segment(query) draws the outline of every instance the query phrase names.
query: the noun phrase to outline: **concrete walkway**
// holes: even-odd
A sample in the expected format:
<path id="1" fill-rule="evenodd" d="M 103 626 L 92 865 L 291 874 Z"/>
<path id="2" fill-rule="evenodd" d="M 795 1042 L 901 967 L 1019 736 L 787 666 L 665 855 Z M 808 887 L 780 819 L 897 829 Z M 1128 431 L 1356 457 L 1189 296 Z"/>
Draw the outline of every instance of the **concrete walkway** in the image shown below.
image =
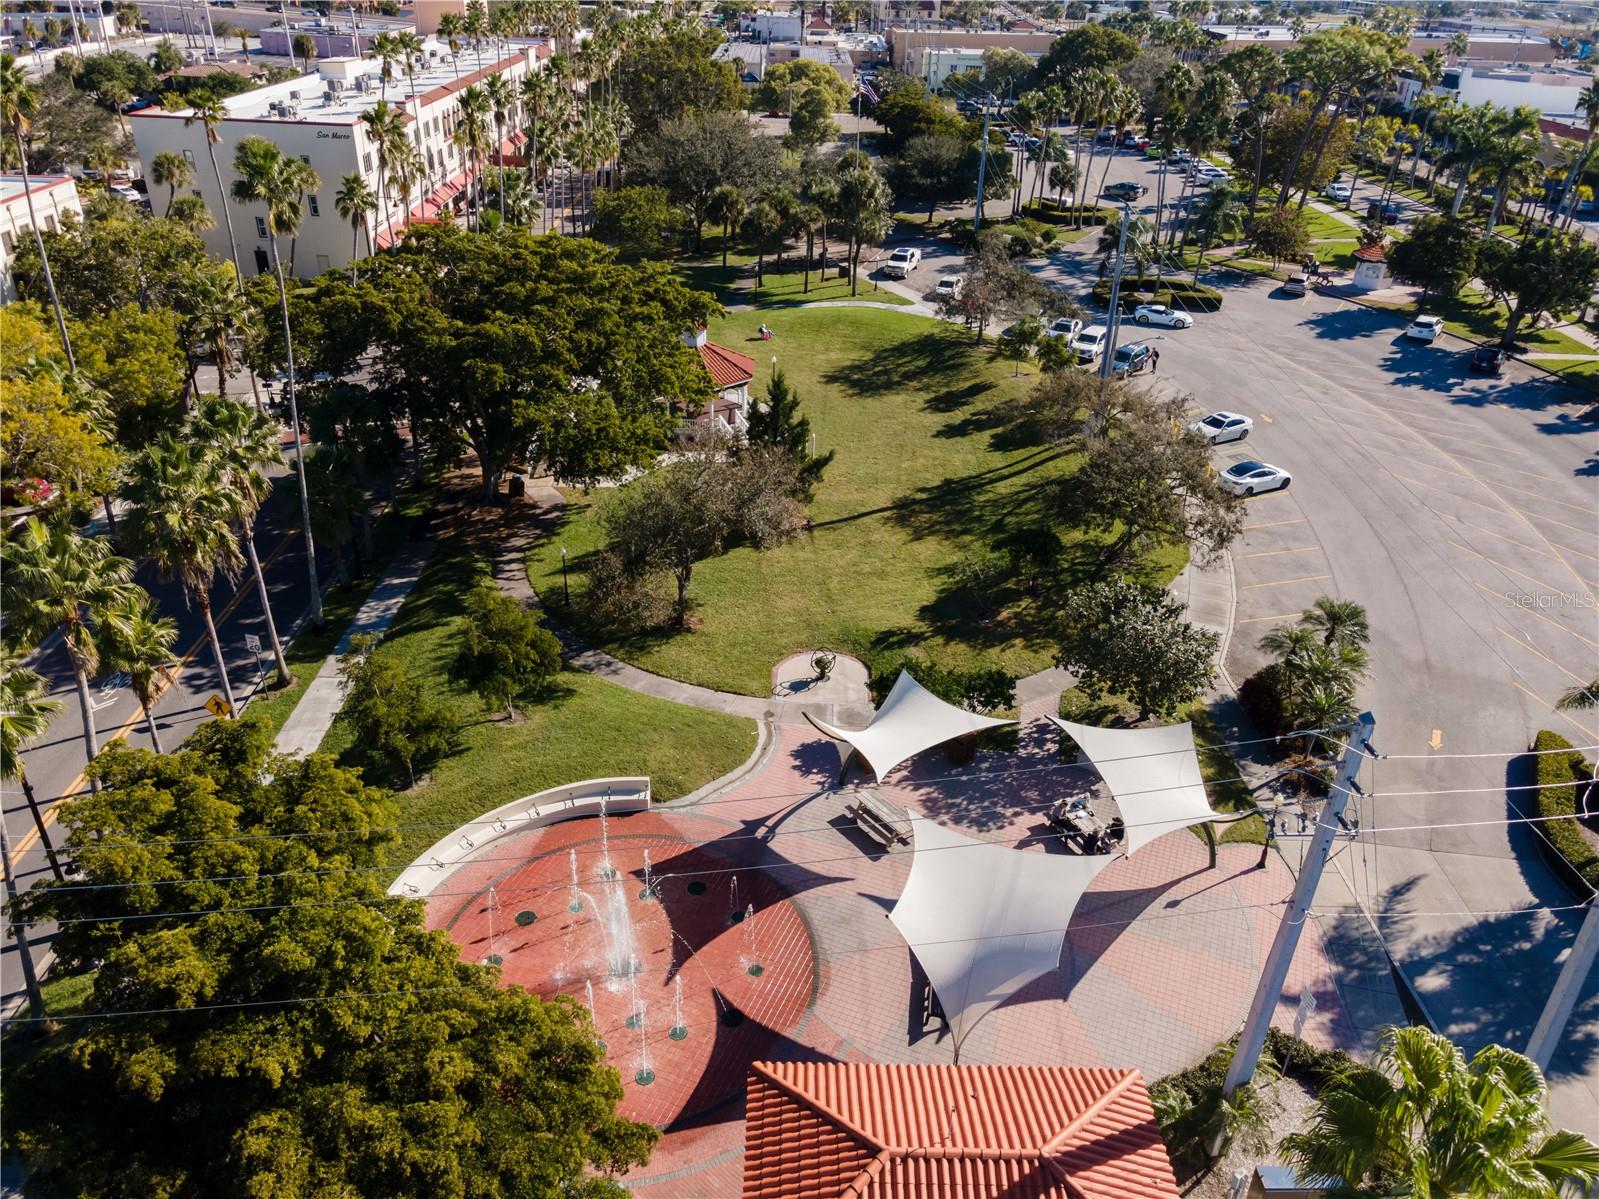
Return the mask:
<path id="1" fill-rule="evenodd" d="M 278 734 L 274 747 L 276 751 L 297 758 L 303 758 L 318 748 L 342 706 L 343 692 L 336 659 L 348 651 L 354 638 L 366 634 L 381 634 L 390 627 L 436 546 L 434 541 L 409 543 L 401 549 L 383 577 L 375 586 L 344 632 L 331 654 L 322 664 Z"/>

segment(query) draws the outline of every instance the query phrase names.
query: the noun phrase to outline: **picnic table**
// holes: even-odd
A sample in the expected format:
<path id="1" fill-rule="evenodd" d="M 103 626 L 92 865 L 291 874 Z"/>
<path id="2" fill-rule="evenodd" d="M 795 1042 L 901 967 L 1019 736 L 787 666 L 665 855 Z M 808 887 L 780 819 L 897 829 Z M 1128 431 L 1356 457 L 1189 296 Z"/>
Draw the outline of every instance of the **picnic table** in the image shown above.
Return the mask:
<path id="1" fill-rule="evenodd" d="M 1099 817 L 1084 797 L 1072 797 L 1059 801 L 1050 812 L 1049 821 L 1068 845 L 1075 843 L 1084 854 L 1107 853 L 1114 843 L 1119 840 L 1124 830 L 1121 820 L 1107 822 Z"/>
<path id="2" fill-rule="evenodd" d="M 890 849 L 895 843 L 910 844 L 909 824 L 902 812 L 871 791 L 856 792 L 856 801 L 845 808 L 845 814 L 852 817 L 859 828 L 874 840 Z"/>

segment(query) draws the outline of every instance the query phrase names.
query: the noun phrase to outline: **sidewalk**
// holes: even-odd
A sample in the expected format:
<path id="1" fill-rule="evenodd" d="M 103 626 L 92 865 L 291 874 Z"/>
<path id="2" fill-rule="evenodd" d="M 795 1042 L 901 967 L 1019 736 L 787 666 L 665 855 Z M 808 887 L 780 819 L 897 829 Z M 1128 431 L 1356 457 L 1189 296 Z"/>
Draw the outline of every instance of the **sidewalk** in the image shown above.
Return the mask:
<path id="1" fill-rule="evenodd" d="M 391 625 L 437 544 L 433 541 L 414 542 L 402 547 L 382 579 L 376 584 L 282 727 L 274 744 L 275 751 L 301 759 L 318 748 L 342 706 L 343 695 L 336 658 L 348 651 L 354 638 L 364 634 L 381 634 Z"/>

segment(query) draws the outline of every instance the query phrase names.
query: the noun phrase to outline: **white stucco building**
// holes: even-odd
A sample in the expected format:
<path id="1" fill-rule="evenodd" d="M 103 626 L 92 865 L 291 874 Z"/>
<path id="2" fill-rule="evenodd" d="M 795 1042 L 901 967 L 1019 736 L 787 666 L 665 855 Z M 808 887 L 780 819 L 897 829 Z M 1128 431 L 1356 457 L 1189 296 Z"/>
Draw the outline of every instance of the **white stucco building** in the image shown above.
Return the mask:
<path id="1" fill-rule="evenodd" d="M 309 164 L 319 177 L 319 188 L 305 197 L 302 225 L 294 246 L 293 274 L 307 278 L 347 263 L 352 255 L 353 228 L 336 211 L 335 196 L 345 175 L 361 173 L 375 194 L 379 192 L 378 160 L 361 118 L 385 96 L 377 61 L 352 58 L 320 62 L 315 73 L 228 98 L 216 153 L 224 190 L 219 192 L 208 156 L 203 125 L 184 123 L 189 111 L 144 110 L 130 115 L 137 155 L 147 177 L 156 153 L 176 150 L 195 165 L 193 191 L 203 198 L 217 220 L 203 235 L 209 253 L 225 259 L 229 252 L 223 209 L 231 215 L 243 272 L 248 276 L 270 269 L 264 206 L 237 204 L 229 195 L 236 177 L 231 168 L 237 144 L 247 136 L 261 136 Z M 411 220 L 431 220 L 443 207 L 464 210 L 467 161 L 451 139 L 459 123 L 459 93 L 499 73 L 518 91 L 521 79 L 548 55 L 548 48 L 527 44 L 485 48 L 480 70 L 476 54 L 468 49 L 453 58 L 446 47 L 430 39 L 414 67 L 414 93 L 401 65 L 385 89 L 388 104 L 402 112 L 413 140 L 418 140 L 428 167 L 428 181 L 410 197 Z M 401 236 L 407 216 L 401 198 L 385 183 L 386 210 L 370 217 L 373 241 L 379 249 Z M 510 111 L 501 152 L 513 155 L 522 141 L 520 104 Z"/>
<path id="2" fill-rule="evenodd" d="M 33 219 L 37 219 L 39 228 L 46 232 L 58 232 L 65 216 L 70 213 L 81 219 L 82 209 L 74 178 L 67 175 L 31 176 L 26 191 L 21 174 L 0 174 L 0 295 L 6 303 L 15 300 L 16 294 L 12 273 L 12 265 L 20 244 L 32 241 Z M 32 217 L 29 211 L 30 199 L 32 204 Z"/>
<path id="3" fill-rule="evenodd" d="M 1496 63 L 1467 63 L 1446 70 L 1432 92 L 1453 97 L 1466 106 L 1490 103 L 1509 109 L 1524 105 L 1531 105 L 1543 116 L 1571 116 L 1579 110 L 1578 99 L 1582 91 L 1593 83 L 1594 76 L 1586 71 L 1540 66 L 1508 66 Z M 1407 77 L 1398 82 L 1398 99 L 1407 106 L 1423 90 L 1418 80 Z"/>

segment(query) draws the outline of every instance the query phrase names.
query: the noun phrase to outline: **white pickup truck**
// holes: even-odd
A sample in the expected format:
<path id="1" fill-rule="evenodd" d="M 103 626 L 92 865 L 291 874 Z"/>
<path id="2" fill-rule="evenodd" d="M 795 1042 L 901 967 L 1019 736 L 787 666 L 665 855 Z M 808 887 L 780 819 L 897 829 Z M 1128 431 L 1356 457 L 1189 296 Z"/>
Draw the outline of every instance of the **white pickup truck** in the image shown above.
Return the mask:
<path id="1" fill-rule="evenodd" d="M 891 278 L 905 279 L 921 262 L 921 251 L 914 248 L 902 247 L 894 251 L 882 269 L 884 275 Z"/>

